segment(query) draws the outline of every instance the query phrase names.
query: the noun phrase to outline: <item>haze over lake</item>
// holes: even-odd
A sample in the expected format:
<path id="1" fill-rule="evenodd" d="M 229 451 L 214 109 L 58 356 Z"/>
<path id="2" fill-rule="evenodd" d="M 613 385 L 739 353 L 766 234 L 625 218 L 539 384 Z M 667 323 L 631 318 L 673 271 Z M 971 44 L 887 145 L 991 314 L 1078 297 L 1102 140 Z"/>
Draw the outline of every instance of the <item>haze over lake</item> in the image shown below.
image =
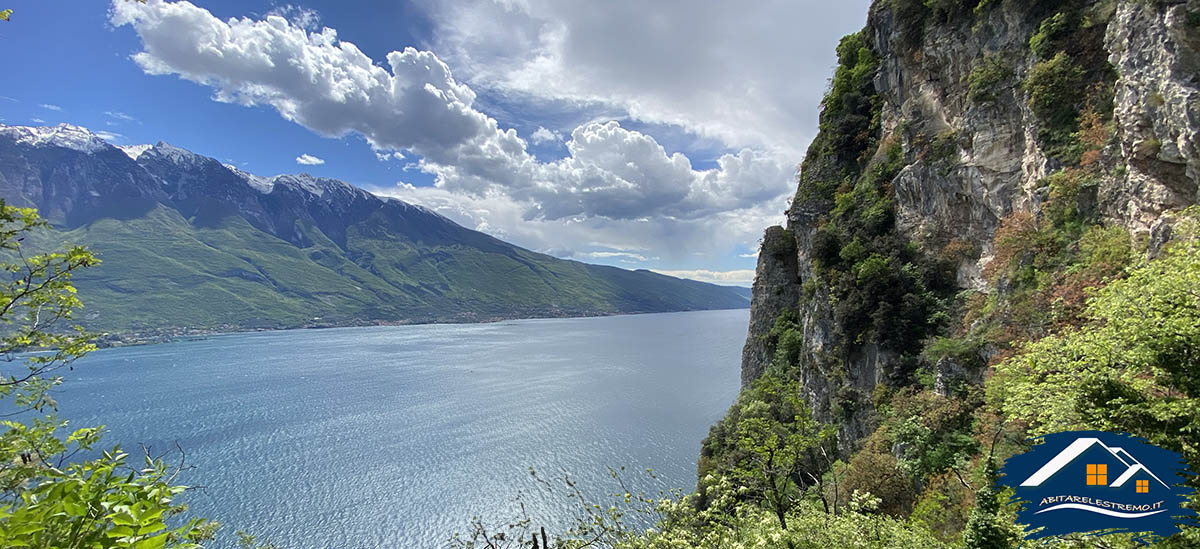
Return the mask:
<path id="1" fill-rule="evenodd" d="M 73 426 L 113 425 L 105 441 L 135 450 L 140 442 L 165 451 L 178 442 L 186 452 L 185 484 L 206 487 L 187 496 L 195 514 L 221 520 L 226 543 L 237 528 L 283 542 L 286 547 L 437 547 L 455 531 L 466 531 L 472 515 L 511 520 L 518 490 L 535 490 L 528 468 L 547 474 L 564 471 L 599 492 L 613 491 L 606 467 L 627 467 L 629 478 L 647 488 L 693 488 L 700 441 L 736 397 L 748 310 L 736 310 L 593 318 L 514 321 L 490 324 L 356 328 L 239 334 L 171 344 L 100 350 L 80 361 L 56 395 Z M 572 508 L 566 498 L 530 498 L 530 513 L 552 526 L 561 524 Z M 657 486 L 636 472 L 652 467 L 659 479 Z"/>

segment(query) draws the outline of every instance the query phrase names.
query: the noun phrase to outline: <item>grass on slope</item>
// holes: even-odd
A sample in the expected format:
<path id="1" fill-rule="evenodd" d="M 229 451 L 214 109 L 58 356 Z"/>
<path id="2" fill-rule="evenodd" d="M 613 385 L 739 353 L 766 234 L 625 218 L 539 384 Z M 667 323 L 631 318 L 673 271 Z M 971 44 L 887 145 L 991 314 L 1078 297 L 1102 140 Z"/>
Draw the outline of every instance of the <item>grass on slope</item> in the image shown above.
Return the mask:
<path id="1" fill-rule="evenodd" d="M 36 246 L 48 247 L 67 242 L 88 245 L 103 261 L 103 265 L 78 275 L 76 281 L 86 306 L 81 318 L 90 329 L 117 331 L 157 329 L 167 327 L 289 327 L 381 321 L 441 321 L 486 318 L 649 312 L 746 306 L 745 296 L 735 290 L 654 274 L 561 260 L 511 246 L 481 234 L 454 227 L 463 233 L 435 244 L 415 242 L 388 229 L 387 220 L 371 218 L 349 229 L 344 250 L 313 227 L 298 227 L 313 244 L 303 249 L 252 227 L 240 217 L 228 217 L 211 227 L 196 227 L 171 207 L 158 206 L 142 217 L 129 220 L 102 219 L 67 232 L 38 235 Z"/>

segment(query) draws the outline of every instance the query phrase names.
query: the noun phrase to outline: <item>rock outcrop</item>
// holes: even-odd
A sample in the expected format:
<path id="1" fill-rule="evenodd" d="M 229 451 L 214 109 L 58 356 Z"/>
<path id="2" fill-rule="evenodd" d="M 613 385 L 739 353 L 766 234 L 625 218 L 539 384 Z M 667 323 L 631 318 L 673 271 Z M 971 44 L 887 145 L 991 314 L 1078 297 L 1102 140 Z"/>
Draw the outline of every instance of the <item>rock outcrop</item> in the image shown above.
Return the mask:
<path id="1" fill-rule="evenodd" d="M 1094 208 L 1103 219 L 1149 240 L 1151 249 L 1170 235 L 1171 213 L 1200 201 L 1200 1 L 1112 2 L 1036 2 L 1021 0 L 987 0 L 974 7 L 929 8 L 922 1 L 876 1 L 862 35 L 876 61 L 873 82 L 874 141 L 859 157 L 865 172 L 889 154 L 898 155 L 899 169 L 882 187 L 894 203 L 894 228 L 924 253 L 951 259 L 957 288 L 990 291 L 982 273 L 993 257 L 993 235 L 1004 219 L 1017 211 L 1041 217 L 1049 192 L 1048 176 L 1084 165 L 1099 177 L 1096 184 L 1080 193 L 1080 207 Z M 775 351 L 769 334 L 777 318 L 790 310 L 803 334 L 804 352 L 798 363 L 801 389 L 819 419 L 838 423 L 844 444 L 870 434 L 871 396 L 876 386 L 920 357 L 895 351 L 868 336 L 850 340 L 837 325 L 836 302 L 817 281 L 818 233 L 838 206 L 831 198 L 811 198 L 812 179 L 831 179 L 836 187 L 841 174 L 828 168 L 849 152 L 828 146 L 838 128 L 823 121 L 830 107 L 824 106 L 822 128 L 799 173 L 800 190 L 788 213 L 788 226 L 767 229 L 759 259 L 748 338 L 743 352 L 742 383 L 747 386 L 768 367 Z M 1068 129 L 1037 96 L 1044 72 L 1060 78 L 1051 87 L 1067 82 L 1079 107 Z M 944 362 L 933 366 L 942 392 L 951 380 L 978 379 L 978 372 Z M 1087 141 L 1088 118 L 1105 139 L 1093 147 L 1071 147 Z M 849 177 L 839 185 L 839 196 L 855 182 Z"/>

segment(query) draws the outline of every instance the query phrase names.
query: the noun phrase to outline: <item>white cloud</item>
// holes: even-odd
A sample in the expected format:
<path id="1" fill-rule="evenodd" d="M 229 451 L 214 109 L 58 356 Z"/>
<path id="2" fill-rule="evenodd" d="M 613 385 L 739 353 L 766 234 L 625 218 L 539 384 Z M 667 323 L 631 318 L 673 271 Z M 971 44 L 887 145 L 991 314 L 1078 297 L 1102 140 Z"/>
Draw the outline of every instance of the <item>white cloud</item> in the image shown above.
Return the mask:
<path id="1" fill-rule="evenodd" d="M 541 99 L 596 102 L 620 108 L 638 120 L 677 125 L 736 147 L 768 148 L 786 152 L 797 163 L 815 131 L 819 103 L 836 60 L 834 48 L 840 36 L 862 29 L 870 0 L 819 3 L 773 0 L 753 2 L 616 0 L 600 2 L 580 0 L 422 0 L 434 25 L 432 46 L 475 86 Z"/>
<path id="2" fill-rule="evenodd" d="M 41 104 L 40 107 L 49 110 L 58 112 L 62 112 L 63 108 L 60 106 L 52 104 Z"/>
<path id="3" fill-rule="evenodd" d="M 540 162 L 526 150 L 526 141 L 475 107 L 476 91 L 455 78 L 448 65 L 432 52 L 410 48 L 389 53 L 383 67 L 327 27 L 315 33 L 281 16 L 268 15 L 265 20 L 237 19 L 221 20 L 192 3 L 151 0 L 146 4 L 114 0 L 112 20 L 116 26 L 130 25 L 144 43 L 133 59 L 147 74 L 176 76 L 214 89 L 214 100 L 245 105 L 268 105 L 285 118 L 324 136 L 362 135 L 380 158 L 405 151 L 420 158 L 403 169 L 419 169 L 435 176 L 435 188 L 395 187 L 384 192 L 433 208 L 466 225 L 529 247 L 565 256 L 602 251 L 586 245 L 599 238 L 622 246 L 651 245 L 641 257 L 677 257 L 753 245 L 765 226 L 778 220 L 793 183 L 794 160 L 770 148 L 732 147 L 735 152 L 721 155 L 711 169 L 696 169 L 686 154 L 669 152 L 650 135 L 622 127 L 618 122 L 601 120 L 577 126 L 566 139 L 567 157 L 551 162 Z"/>
<path id="4" fill-rule="evenodd" d="M 757 250 L 756 252 L 741 254 L 740 253 L 738 257 L 745 258 L 757 258 L 759 254 L 758 254 Z"/>
<path id="5" fill-rule="evenodd" d="M 319 30 L 321 19 L 319 13 L 312 9 L 301 6 L 287 4 L 273 8 L 266 14 L 285 18 L 294 25 L 307 30 Z"/>
<path id="6" fill-rule="evenodd" d="M 306 153 L 299 156 L 295 159 L 296 163 L 302 165 L 322 165 L 326 162 L 322 159 Z"/>
<path id="7" fill-rule="evenodd" d="M 123 135 L 118 133 L 105 131 L 92 131 L 95 135 L 106 141 L 112 141 L 120 139 L 124 137 Z"/>
<path id="8" fill-rule="evenodd" d="M 105 115 L 115 120 L 125 122 L 132 122 L 137 120 L 135 118 L 125 113 L 116 111 L 106 111 Z"/>
<path id="9" fill-rule="evenodd" d="M 752 284 L 754 279 L 755 274 L 755 270 L 736 270 L 724 271 L 702 270 L 655 270 L 653 271 L 665 275 L 724 285 L 735 285 L 748 286 Z"/>
<path id="10" fill-rule="evenodd" d="M 590 252 L 576 252 L 573 257 L 584 259 L 616 259 L 626 263 L 643 262 L 661 259 L 658 257 L 648 257 L 638 253 L 623 251 L 594 251 Z"/>
<path id="11" fill-rule="evenodd" d="M 530 138 L 535 144 L 554 143 L 561 142 L 563 138 L 562 134 L 556 131 L 550 130 L 540 125 L 530 136 Z"/>
<path id="12" fill-rule="evenodd" d="M 382 162 L 392 160 L 400 161 L 406 159 L 405 155 L 401 152 L 397 151 L 393 152 L 386 152 L 376 151 L 375 155 L 378 160 Z"/>
<path id="13" fill-rule="evenodd" d="M 46 123 L 46 121 L 40 118 L 33 118 L 30 120 L 34 123 L 42 124 Z"/>
<path id="14" fill-rule="evenodd" d="M 563 258 L 586 260 L 614 259 L 587 254 L 616 251 L 641 256 L 660 265 L 699 264 L 715 264 L 726 260 L 727 250 L 740 246 L 756 245 L 764 227 L 780 213 L 775 203 L 716 213 L 707 217 L 687 219 L 666 216 L 636 219 L 614 219 L 578 216 L 559 220 L 529 219 L 525 216 L 526 205 L 500 193 L 475 196 L 433 187 L 419 187 L 402 183 L 393 187 L 373 190 L 376 194 L 393 197 L 427 207 L 467 227 L 482 231 L 533 250 Z M 603 237 L 603 243 L 597 241 L 597 236 Z"/>

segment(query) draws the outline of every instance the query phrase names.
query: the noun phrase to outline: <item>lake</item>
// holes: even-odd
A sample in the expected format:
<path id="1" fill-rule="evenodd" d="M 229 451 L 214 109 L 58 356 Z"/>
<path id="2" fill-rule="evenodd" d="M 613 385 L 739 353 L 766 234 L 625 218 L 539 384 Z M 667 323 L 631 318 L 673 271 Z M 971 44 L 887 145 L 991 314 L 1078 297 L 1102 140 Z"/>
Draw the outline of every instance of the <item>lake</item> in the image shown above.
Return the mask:
<path id="1" fill-rule="evenodd" d="M 517 492 L 538 491 L 528 468 L 548 476 L 566 472 L 595 494 L 615 492 L 607 467 L 625 467 L 631 482 L 646 489 L 693 488 L 700 441 L 730 405 L 738 392 L 740 352 L 746 333 L 749 310 L 736 310 L 573 319 L 528 320 L 468 325 L 435 325 L 283 331 L 219 336 L 203 340 L 95 351 L 77 363 L 55 395 L 72 426 L 109 425 L 105 442 L 134 450 L 142 443 L 163 451 L 182 446 L 189 468 L 180 477 L 184 484 L 204 487 L 186 495 L 193 512 L 222 522 L 222 546 L 230 546 L 234 530 L 245 530 L 288 547 L 440 547 L 456 531 L 467 532 L 472 515 L 499 523 L 514 517 Z M 529 513 L 538 523 L 561 527 L 576 509 L 566 497 L 526 497 Z M 654 468 L 657 482 L 635 472 Z"/>

